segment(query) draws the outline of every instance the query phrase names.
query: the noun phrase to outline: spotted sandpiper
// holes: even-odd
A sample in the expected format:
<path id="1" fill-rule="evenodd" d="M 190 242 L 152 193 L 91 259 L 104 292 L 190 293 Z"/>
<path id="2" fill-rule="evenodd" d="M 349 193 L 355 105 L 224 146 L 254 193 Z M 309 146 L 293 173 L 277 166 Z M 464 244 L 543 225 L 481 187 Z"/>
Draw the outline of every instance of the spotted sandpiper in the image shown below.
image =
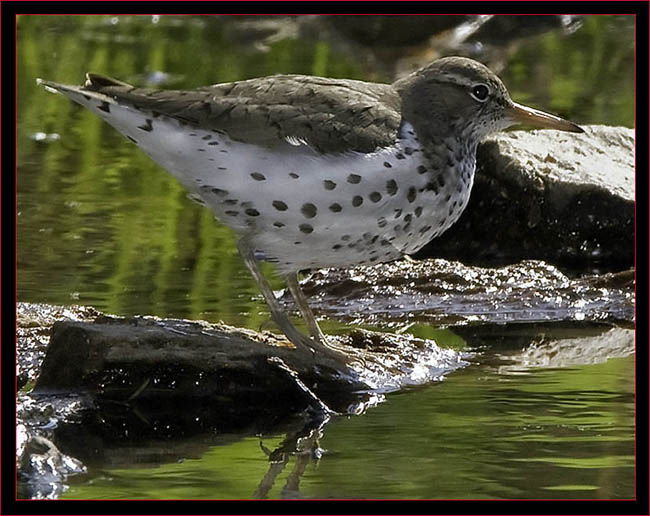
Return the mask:
<path id="1" fill-rule="evenodd" d="M 88 73 L 84 86 L 71 86 L 40 80 L 43 85 L 64 94 L 94 112 L 133 142 L 189 189 L 192 198 L 210 209 L 239 235 L 238 251 L 257 283 L 276 323 L 295 346 L 346 361 L 348 357 L 325 339 L 298 283 L 298 272 L 306 269 L 382 263 L 413 253 L 452 226 L 466 207 L 473 182 L 477 144 L 487 134 L 521 123 L 571 132 L 584 132 L 579 126 L 550 114 L 514 103 L 500 79 L 483 64 L 463 57 L 447 57 L 435 61 L 392 85 L 299 75 L 278 75 L 187 90 L 142 89 L 101 75 Z M 299 332 L 289 320 L 262 273 L 257 260 L 273 261 L 286 278 L 287 285 L 308 327 L 311 339 Z"/>

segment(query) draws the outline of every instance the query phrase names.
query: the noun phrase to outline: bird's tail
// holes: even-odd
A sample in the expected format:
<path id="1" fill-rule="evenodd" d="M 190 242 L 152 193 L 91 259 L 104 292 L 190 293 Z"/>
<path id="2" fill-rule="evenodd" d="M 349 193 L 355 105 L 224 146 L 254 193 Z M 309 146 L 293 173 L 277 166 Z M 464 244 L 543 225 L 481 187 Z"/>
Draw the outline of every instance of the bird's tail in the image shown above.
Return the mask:
<path id="1" fill-rule="evenodd" d="M 82 86 L 76 86 L 63 84 L 38 78 L 36 80 L 37 84 L 44 86 L 46 90 L 55 93 L 62 93 L 75 102 L 83 106 L 100 115 L 110 113 L 111 107 L 118 105 L 118 102 L 112 97 L 98 90 L 105 84 L 116 85 L 129 87 L 129 85 L 100 75 L 90 73 L 86 75 L 86 83 Z"/>

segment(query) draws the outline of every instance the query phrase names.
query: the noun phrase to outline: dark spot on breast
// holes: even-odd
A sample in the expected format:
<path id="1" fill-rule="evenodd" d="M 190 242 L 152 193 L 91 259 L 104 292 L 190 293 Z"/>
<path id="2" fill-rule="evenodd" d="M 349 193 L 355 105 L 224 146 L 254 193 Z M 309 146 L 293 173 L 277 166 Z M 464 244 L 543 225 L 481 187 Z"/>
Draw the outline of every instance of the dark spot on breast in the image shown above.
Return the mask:
<path id="1" fill-rule="evenodd" d="M 340 244 L 335 244 L 332 248 L 333 250 L 337 250 L 342 248 L 342 245 Z"/>
<path id="2" fill-rule="evenodd" d="M 212 135 L 208 134 L 202 137 L 203 138 L 201 139 L 206 141 L 211 139 L 212 137 Z"/>
<path id="3" fill-rule="evenodd" d="M 292 178 L 296 179 L 300 177 L 299 175 L 293 172 L 289 173 L 290 174 L 288 175 Z"/>
<path id="4" fill-rule="evenodd" d="M 387 222 L 385 218 L 383 217 L 381 217 L 377 219 L 377 223 L 378 227 L 383 228 L 387 225 Z"/>
<path id="5" fill-rule="evenodd" d="M 317 209 L 315 205 L 310 203 L 306 203 L 302 205 L 301 210 L 302 214 L 307 218 L 313 218 L 315 217 L 317 213 Z"/>
<path id="6" fill-rule="evenodd" d="M 351 184 L 356 184 L 360 183 L 361 179 L 362 179 L 360 175 L 354 174 L 349 174 L 347 178 L 347 182 Z"/>
<path id="7" fill-rule="evenodd" d="M 413 148 L 410 147 L 406 147 L 404 150 L 405 154 L 410 156 L 411 155 L 412 155 L 414 151 Z"/>
<path id="8" fill-rule="evenodd" d="M 420 234 L 422 235 L 428 231 L 432 229 L 433 228 L 429 225 L 422 227 L 419 231 Z"/>
<path id="9" fill-rule="evenodd" d="M 382 198 L 381 194 L 380 193 L 375 191 L 376 192 L 372 192 L 369 194 L 369 198 L 372 202 L 376 203 L 379 202 Z"/>
<path id="10" fill-rule="evenodd" d="M 386 161 L 383 163 L 384 167 L 388 168 L 392 168 L 392 167 L 391 163 L 390 163 Z"/>
<path id="11" fill-rule="evenodd" d="M 254 217 L 259 216 L 259 212 L 255 209 L 251 208 L 247 208 L 245 211 L 246 214 L 252 217 Z"/>
<path id="12" fill-rule="evenodd" d="M 110 113 L 110 107 L 108 102 L 106 101 L 102 101 L 102 102 L 98 107 L 98 109 L 107 113 Z"/>
<path id="13" fill-rule="evenodd" d="M 383 246 L 390 246 L 391 244 L 388 240 L 384 239 L 383 238 L 380 242 L 380 245 Z"/>
<path id="14" fill-rule="evenodd" d="M 401 209 L 395 209 L 395 213 L 394 218 L 397 219 L 401 217 L 403 210 Z"/>
<path id="15" fill-rule="evenodd" d="M 219 145 L 219 142 L 217 141 L 212 141 L 207 144 L 211 146 Z"/>
<path id="16" fill-rule="evenodd" d="M 341 205 L 337 203 L 334 203 L 329 206 L 329 210 L 335 213 L 341 212 L 342 210 L 342 209 Z"/>
<path id="17" fill-rule="evenodd" d="M 238 201 L 237 199 L 227 199 L 223 201 L 222 200 L 222 204 L 229 205 L 235 205 L 239 202 Z"/>
<path id="18" fill-rule="evenodd" d="M 228 194 L 229 192 L 226 190 L 221 189 L 214 187 L 213 187 L 209 190 L 214 194 L 223 196 Z M 201 187 L 204 188 L 206 187 Z"/>
<path id="19" fill-rule="evenodd" d="M 417 192 L 415 187 L 413 186 L 411 186 L 408 191 L 407 195 L 407 199 L 411 204 L 415 200 L 417 196 Z"/>
<path id="20" fill-rule="evenodd" d="M 412 213 L 411 215 L 410 213 L 406 215 L 403 220 L 407 223 L 410 223 L 412 219 Z"/>
<path id="21" fill-rule="evenodd" d="M 443 175 L 444 174 L 438 174 L 437 178 L 438 184 L 441 186 L 439 187 L 444 187 L 445 185 L 445 179 Z"/>
<path id="22" fill-rule="evenodd" d="M 286 211 L 288 208 L 287 204 L 282 201 L 278 200 L 273 200 L 272 205 L 276 210 L 281 211 Z"/>
<path id="23" fill-rule="evenodd" d="M 425 166 L 421 165 L 417 167 L 417 171 L 419 174 L 423 174 L 427 172 L 428 170 Z"/>
<path id="24" fill-rule="evenodd" d="M 239 215 L 239 213 L 238 211 L 234 211 L 228 210 L 230 211 L 225 211 L 225 214 L 231 216 L 235 216 Z"/>
<path id="25" fill-rule="evenodd" d="M 395 158 L 399 160 L 401 160 L 405 159 L 405 158 L 404 154 L 400 153 L 396 153 L 398 154 L 395 154 Z"/>
<path id="26" fill-rule="evenodd" d="M 337 185 L 336 184 L 334 181 L 328 180 L 324 180 L 323 183 L 326 190 L 331 190 L 335 189 Z"/>
<path id="27" fill-rule="evenodd" d="M 414 211 L 416 217 L 420 217 L 422 215 L 423 209 L 421 206 L 418 206 Z"/>
<path id="28" fill-rule="evenodd" d="M 390 196 L 394 196 L 397 192 L 398 190 L 398 186 L 395 180 L 391 179 L 386 182 L 386 188 L 387 192 Z"/>
<path id="29" fill-rule="evenodd" d="M 217 167 L 218 170 L 227 170 L 227 168 L 225 167 Z"/>
<path id="30" fill-rule="evenodd" d="M 275 227 L 280 228 L 285 227 L 285 224 L 281 222 L 277 221 L 279 222 L 274 222 L 273 224 Z"/>
<path id="31" fill-rule="evenodd" d="M 361 206 L 363 202 L 363 198 L 360 196 L 354 196 L 352 199 L 352 206 L 357 207 Z"/>
<path id="32" fill-rule="evenodd" d="M 307 224 L 300 224 L 299 227 L 300 231 L 306 234 L 309 234 L 313 232 L 313 228 L 311 225 Z"/>
<path id="33" fill-rule="evenodd" d="M 425 186 L 423 190 L 429 191 L 433 191 L 436 195 L 439 193 L 439 189 L 437 184 L 433 181 L 429 181 Z"/>
<path id="34" fill-rule="evenodd" d="M 262 174 L 258 172 L 254 172 L 249 175 L 255 180 L 258 181 L 262 181 L 266 180 L 266 177 Z"/>

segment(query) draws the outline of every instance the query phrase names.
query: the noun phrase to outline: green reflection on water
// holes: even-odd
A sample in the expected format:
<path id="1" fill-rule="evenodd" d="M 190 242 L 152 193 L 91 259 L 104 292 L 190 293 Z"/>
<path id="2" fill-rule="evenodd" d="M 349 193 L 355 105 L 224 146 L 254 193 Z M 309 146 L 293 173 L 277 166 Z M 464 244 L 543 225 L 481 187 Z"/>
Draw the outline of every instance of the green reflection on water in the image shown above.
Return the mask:
<path id="1" fill-rule="evenodd" d="M 311 498 L 577 498 L 630 498 L 634 496 L 633 381 L 626 373 L 633 367 L 634 357 L 568 369 L 537 370 L 524 374 L 502 376 L 486 367 L 476 366 L 457 372 L 441 382 L 389 396 L 387 401 L 360 417 L 338 418 L 326 426 L 319 445 L 327 451 L 319 463 L 309 462 L 300 481 L 300 496 Z M 247 438 L 212 448 L 197 459 L 155 467 L 107 469 L 91 480 L 77 477 L 65 498 L 123 497 L 128 498 L 250 498 L 270 466 L 256 438 Z M 277 479 L 268 496 L 278 499 L 297 461 L 294 455 Z M 272 450 L 284 436 L 264 436 L 263 444 Z"/>
<path id="2" fill-rule="evenodd" d="M 510 58 L 502 76 L 513 98 L 520 102 L 543 106 L 550 111 L 567 117 L 579 123 L 617 125 L 634 127 L 635 74 L 634 61 L 635 57 L 634 20 L 629 16 L 589 16 L 584 18 L 582 27 L 574 33 L 566 37 L 554 32 L 545 34 L 522 43 L 515 54 Z"/>

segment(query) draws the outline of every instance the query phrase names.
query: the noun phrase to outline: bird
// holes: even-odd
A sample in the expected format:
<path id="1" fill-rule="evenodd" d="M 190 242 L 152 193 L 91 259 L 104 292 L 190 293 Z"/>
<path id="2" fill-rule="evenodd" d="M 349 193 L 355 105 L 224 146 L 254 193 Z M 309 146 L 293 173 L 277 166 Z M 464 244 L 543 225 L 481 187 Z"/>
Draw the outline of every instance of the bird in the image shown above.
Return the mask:
<path id="1" fill-rule="evenodd" d="M 62 93 L 99 116 L 143 150 L 151 159 L 174 176 L 189 192 L 189 197 L 209 209 L 238 235 L 238 252 L 257 284 L 276 324 L 297 349 L 349 364 L 350 354 L 324 336 L 299 284 L 298 273 L 316 268 L 380 264 L 411 255 L 454 225 L 467 205 L 474 180 L 477 144 L 488 134 L 519 124 L 579 133 L 584 130 L 569 120 L 513 102 L 501 79 L 486 66 L 470 58 L 451 56 L 438 59 L 391 84 L 293 74 L 262 77 L 184 90 L 144 89 L 97 73 L 88 73 L 83 87 L 36 79 L 48 90 Z M 294 326 L 261 271 L 260 260 L 276 264 L 305 322 L 310 335 L 304 335 Z"/>

